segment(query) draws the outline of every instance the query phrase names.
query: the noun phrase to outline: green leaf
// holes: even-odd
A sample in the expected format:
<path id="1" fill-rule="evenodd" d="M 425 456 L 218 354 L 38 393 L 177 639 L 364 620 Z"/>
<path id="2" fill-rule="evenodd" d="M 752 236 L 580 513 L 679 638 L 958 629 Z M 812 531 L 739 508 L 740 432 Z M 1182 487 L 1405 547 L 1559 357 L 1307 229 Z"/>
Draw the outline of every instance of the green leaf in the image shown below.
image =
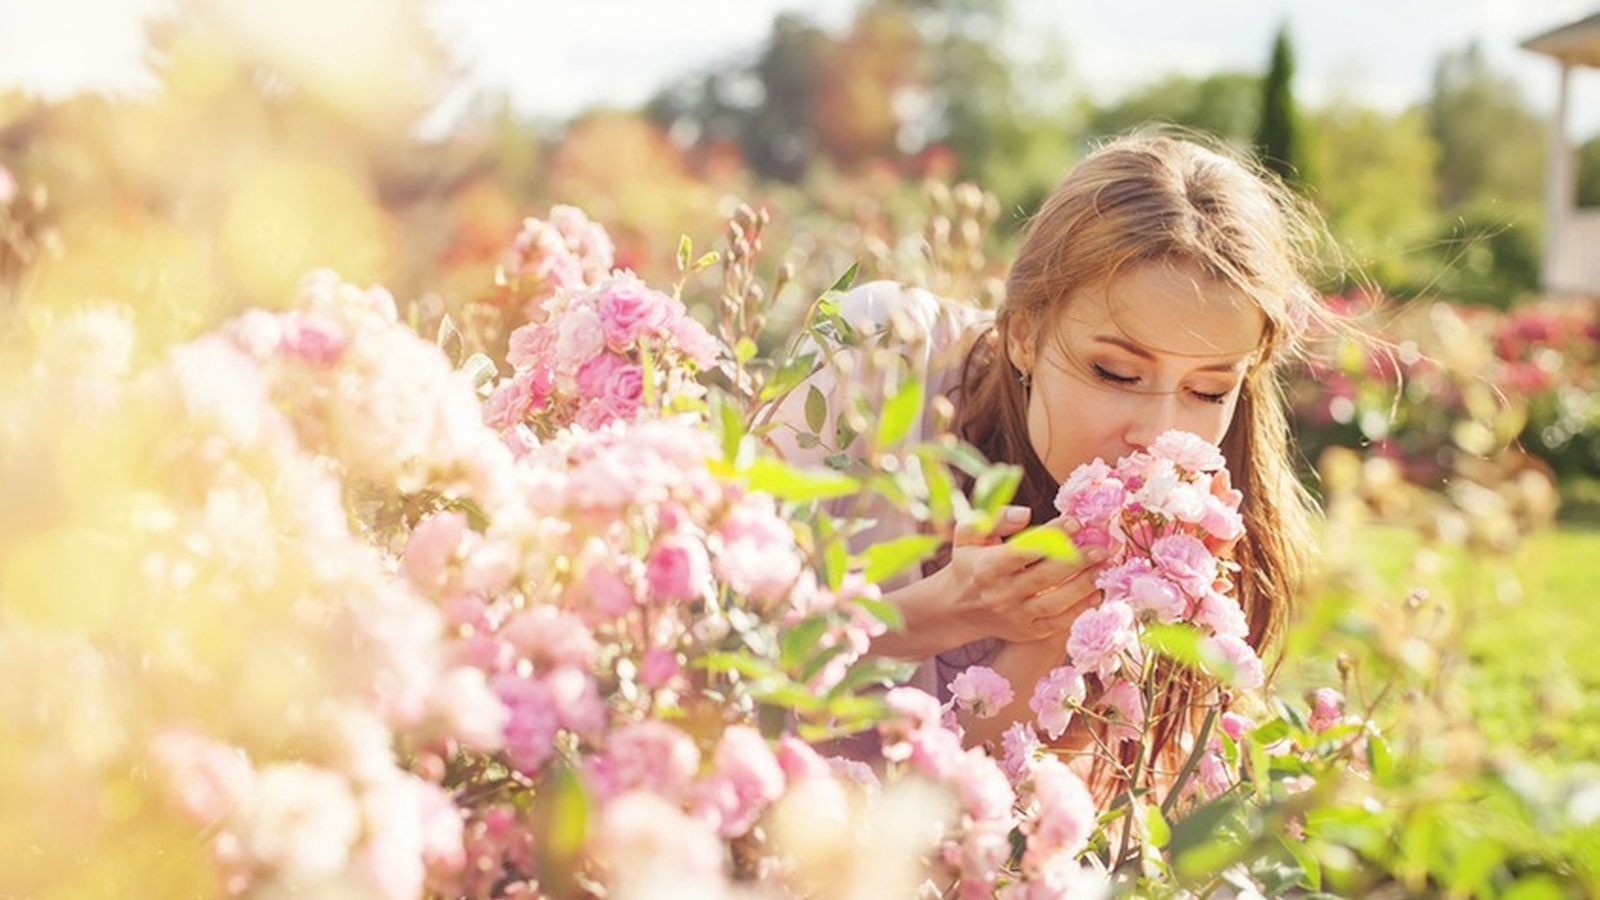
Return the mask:
<path id="1" fill-rule="evenodd" d="M 813 654 L 819 641 L 828 628 L 828 621 L 820 616 L 814 616 L 781 631 L 779 637 L 779 665 L 786 670 L 794 670 Z"/>
<path id="2" fill-rule="evenodd" d="M 758 345 L 750 338 L 746 336 L 739 338 L 735 347 L 735 358 L 740 364 L 748 362 L 756 356 L 759 350 Z"/>
<path id="3" fill-rule="evenodd" d="M 1069 562 L 1077 559 L 1079 554 L 1068 536 L 1057 525 L 1047 524 L 1025 529 L 1009 539 L 1006 543 L 1012 548 L 1039 554 L 1045 558 Z"/>
<path id="4" fill-rule="evenodd" d="M 879 583 L 923 561 L 935 552 L 942 542 L 936 535 L 913 534 L 876 544 L 866 549 L 861 555 L 865 578 L 874 583 Z"/>
<path id="5" fill-rule="evenodd" d="M 893 603 L 885 600 L 865 597 L 857 597 L 852 600 L 892 631 L 898 631 L 904 629 L 904 619 L 897 606 Z"/>
<path id="6" fill-rule="evenodd" d="M 720 441 L 724 460 L 730 463 L 736 463 L 739 456 L 742 440 L 745 434 L 745 424 L 733 402 L 718 393 L 717 398 L 717 420 L 720 426 Z"/>
<path id="7" fill-rule="evenodd" d="M 1171 838 L 1171 828 L 1161 810 L 1155 804 L 1145 804 L 1143 812 L 1144 818 L 1144 831 L 1151 845 L 1158 847 L 1164 847 Z"/>
<path id="8" fill-rule="evenodd" d="M 768 663 L 744 653 L 721 651 L 706 654 L 691 662 L 691 667 L 703 669 L 708 672 L 722 674 L 736 672 L 750 679 L 776 679 L 782 675 Z"/>
<path id="9" fill-rule="evenodd" d="M 1200 630 L 1190 625 L 1176 624 L 1150 623 L 1143 631 L 1141 641 L 1145 646 L 1186 666 L 1195 666 L 1200 663 L 1202 656 L 1202 643 L 1204 636 Z"/>
<path id="10" fill-rule="evenodd" d="M 827 399 L 817 385 L 813 384 L 808 386 L 804 409 L 806 424 L 813 434 L 820 434 L 826 424 L 827 412 Z"/>
<path id="11" fill-rule="evenodd" d="M 860 263 L 857 261 L 852 263 L 844 273 L 828 288 L 827 293 L 838 293 L 847 290 L 853 284 L 859 269 Z"/>
<path id="12" fill-rule="evenodd" d="M 1010 502 L 1021 480 L 1023 471 L 1020 466 L 1005 464 L 984 467 L 977 475 L 974 481 L 973 496 L 973 504 L 974 508 L 990 516 L 997 515 L 1001 508 Z"/>
<path id="13" fill-rule="evenodd" d="M 753 684 L 750 692 L 762 702 L 800 711 L 814 711 L 822 708 L 822 701 L 803 686 L 787 680 L 781 681 L 764 681 Z"/>
<path id="14" fill-rule="evenodd" d="M 709 251 L 698 258 L 692 265 L 689 270 L 691 274 L 702 270 L 716 263 L 720 260 L 720 254 L 715 250 Z"/>
<path id="15" fill-rule="evenodd" d="M 904 440 L 922 412 L 924 391 L 921 382 L 914 380 L 901 385 L 898 391 L 884 402 L 876 433 L 876 445 L 880 450 L 894 447 Z"/>
<path id="16" fill-rule="evenodd" d="M 1313 891 L 1320 890 L 1322 885 L 1321 864 L 1311 847 L 1303 840 L 1296 840 L 1280 832 L 1279 837 L 1280 844 L 1295 861 L 1303 873 L 1302 886 Z"/>
<path id="17" fill-rule="evenodd" d="M 692 254 L 692 243 L 690 238 L 686 234 L 680 236 L 680 240 L 677 252 L 677 267 L 680 272 L 686 272 L 688 268 Z"/>
<path id="18" fill-rule="evenodd" d="M 473 387 L 477 388 L 487 383 L 496 377 L 498 373 L 495 363 L 486 355 L 482 353 L 474 353 L 463 362 L 460 369 L 469 379 Z"/>
<path id="19" fill-rule="evenodd" d="M 769 493 L 780 499 L 796 502 L 806 502 L 848 495 L 860 490 L 859 479 L 825 468 L 803 468 L 792 466 L 772 457 L 760 457 L 753 461 L 742 473 L 748 487 L 753 490 Z"/>
<path id="20" fill-rule="evenodd" d="M 464 337 L 455 324 L 452 318 L 447 313 L 442 316 L 436 335 L 436 346 L 445 353 L 446 357 L 453 361 L 458 358 L 465 345 Z"/>
<path id="21" fill-rule="evenodd" d="M 788 392 L 801 383 L 815 371 L 816 356 L 813 352 L 795 356 L 784 363 L 760 393 L 761 401 L 771 400 Z"/>
<path id="22" fill-rule="evenodd" d="M 916 664 L 883 657 L 869 656 L 859 661 L 849 669 L 839 683 L 829 692 L 830 704 L 833 698 L 848 693 L 852 693 L 858 688 L 869 685 L 889 685 L 902 683 L 908 679 L 915 668 Z"/>
<path id="23" fill-rule="evenodd" d="M 541 839 L 535 842 L 540 860 L 540 872 L 554 875 L 549 886 L 554 896 L 572 895 L 576 887 L 573 876 L 586 839 L 590 812 L 589 800 L 578 777 L 567 765 L 555 765 L 538 790 L 539 802 L 534 805 Z"/>

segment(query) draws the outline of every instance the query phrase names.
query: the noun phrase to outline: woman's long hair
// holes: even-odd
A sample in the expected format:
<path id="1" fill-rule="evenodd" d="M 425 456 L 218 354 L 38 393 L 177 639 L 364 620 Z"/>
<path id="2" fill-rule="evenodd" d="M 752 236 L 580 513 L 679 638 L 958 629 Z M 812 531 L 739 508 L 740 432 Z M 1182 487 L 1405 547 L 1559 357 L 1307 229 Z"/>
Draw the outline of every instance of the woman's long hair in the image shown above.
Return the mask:
<path id="1" fill-rule="evenodd" d="M 1324 318 L 1323 306 L 1304 276 L 1323 231 L 1298 197 L 1270 175 L 1226 151 L 1165 133 L 1140 133 L 1109 141 L 1074 167 L 1033 218 L 1007 279 L 1005 299 L 990 330 L 975 341 L 963 364 L 954 429 L 991 459 L 1021 465 L 1024 474 L 1015 501 L 1033 508 L 1036 523 L 1053 518 L 1057 483 L 1032 449 L 1027 428 L 1027 388 L 1005 353 L 1010 338 L 1032 341 L 1037 359 L 1045 342 L 1057 337 L 1062 314 L 1075 294 L 1105 286 L 1122 271 L 1150 264 L 1189 265 L 1253 301 L 1267 320 L 1255 363 L 1245 376 L 1231 424 L 1221 444 L 1235 487 L 1241 491 L 1245 534 L 1233 553 L 1241 568 L 1236 589 L 1249 625 L 1249 643 L 1273 659 L 1311 546 L 1314 505 L 1295 474 L 1280 369 L 1296 353 L 1309 321 Z M 1180 678 L 1150 713 L 1159 754 L 1182 752 L 1175 740 L 1199 721 L 1197 704 L 1210 686 L 1192 674 Z"/>

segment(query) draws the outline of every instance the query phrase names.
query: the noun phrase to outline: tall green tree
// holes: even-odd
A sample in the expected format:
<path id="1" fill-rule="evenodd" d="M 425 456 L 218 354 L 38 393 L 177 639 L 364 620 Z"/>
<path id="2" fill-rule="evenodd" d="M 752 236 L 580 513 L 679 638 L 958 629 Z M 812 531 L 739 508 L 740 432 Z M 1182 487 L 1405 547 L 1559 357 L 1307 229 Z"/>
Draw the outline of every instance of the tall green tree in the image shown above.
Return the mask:
<path id="1" fill-rule="evenodd" d="M 1299 138 L 1297 134 L 1297 116 L 1292 90 L 1295 63 L 1287 25 L 1279 26 L 1274 38 L 1268 72 L 1263 80 L 1259 122 L 1255 138 L 1257 151 L 1263 165 L 1280 176 L 1288 183 L 1296 183 L 1301 179 Z"/>

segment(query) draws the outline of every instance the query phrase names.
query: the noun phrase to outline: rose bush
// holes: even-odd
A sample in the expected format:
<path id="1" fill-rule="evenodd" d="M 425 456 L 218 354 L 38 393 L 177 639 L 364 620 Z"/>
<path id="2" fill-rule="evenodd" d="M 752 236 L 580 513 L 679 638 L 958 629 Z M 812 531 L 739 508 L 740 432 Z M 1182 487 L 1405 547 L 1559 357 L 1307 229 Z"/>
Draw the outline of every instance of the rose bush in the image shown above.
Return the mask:
<path id="1" fill-rule="evenodd" d="M 936 525 L 997 510 L 1015 479 L 949 442 L 891 451 L 921 393 L 905 385 L 870 422 L 847 410 L 806 409 L 817 430 L 853 429 L 894 462 L 867 473 L 791 470 L 763 450 L 764 409 L 800 384 L 817 355 L 761 359 L 733 315 L 714 338 L 677 298 L 610 269 L 605 233 L 572 210 L 525 223 L 501 283 L 518 323 L 501 360 L 460 359 L 403 325 L 389 294 L 315 272 L 282 312 L 251 311 L 152 360 L 134 360 L 128 317 L 107 308 L 41 330 L 35 352 L 0 372 L 0 665 L 7 733 L 0 757 L 0 839 L 23 850 L 0 873 L 3 895 L 587 897 L 1055 897 L 1351 890 L 1395 883 L 1485 891 L 1536 875 L 1593 885 L 1580 853 L 1537 848 L 1493 857 L 1476 881 L 1448 879 L 1456 843 L 1408 838 L 1414 820 L 1461 841 L 1483 832 L 1450 829 L 1445 804 L 1400 776 L 1429 770 L 1432 745 L 1386 741 L 1369 720 L 1416 651 L 1408 634 L 1362 651 L 1391 668 L 1344 666 L 1337 693 L 1246 698 L 1253 659 L 1220 646 L 1234 629 L 1222 579 L 1236 500 L 1208 449 L 1176 437 L 1154 458 L 1086 474 L 1062 499 L 1131 551 L 1094 614 L 1036 695 L 1037 723 L 1012 729 L 1000 746 L 968 749 L 935 698 L 896 683 L 904 668 L 865 654 L 871 636 L 899 624 L 873 583 L 916 562 L 938 542 L 919 538 L 852 556 L 817 500 L 865 490 L 885 492 Z M 1210 719 L 1161 790 L 1131 789 L 1100 807 L 1071 762 L 1040 741 L 1078 715 L 1107 717 L 1140 743 L 1144 681 L 1090 686 L 1083 674 L 1128 675 L 1156 657 L 1245 676 L 1229 710 Z M 1012 687 L 975 668 L 951 685 L 955 700 L 979 712 L 1004 705 Z M 854 340 L 825 293 L 803 319 L 806 340 L 824 349 Z M 1135 624 L 1198 619 L 1219 652 L 1131 633 Z M 835 737 L 875 731 L 884 763 L 870 768 L 839 752 Z M 758 228 L 743 226 L 725 260 L 746 261 Z M 1506 796 L 1487 769 L 1454 782 Z M 747 297 L 749 268 L 725 271 L 725 287 Z M 951 468 L 974 476 L 973 497 L 954 492 Z M 1581 808 L 1557 822 L 1581 836 Z"/>

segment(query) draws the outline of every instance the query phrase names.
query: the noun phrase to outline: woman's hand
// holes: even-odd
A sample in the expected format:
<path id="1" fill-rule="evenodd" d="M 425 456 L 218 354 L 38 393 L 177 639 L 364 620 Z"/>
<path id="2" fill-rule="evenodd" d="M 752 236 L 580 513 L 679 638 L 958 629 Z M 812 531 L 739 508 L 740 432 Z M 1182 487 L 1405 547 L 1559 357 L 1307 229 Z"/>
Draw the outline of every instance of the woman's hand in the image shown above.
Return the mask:
<path id="1" fill-rule="evenodd" d="M 905 628 L 877 637 L 872 648 L 881 655 L 920 659 L 984 638 L 999 638 L 1009 643 L 1029 643 L 1049 638 L 1061 641 L 1075 619 L 1096 597 L 1095 579 L 1102 557 L 1093 549 L 1071 562 L 1049 559 L 1040 554 L 1011 546 L 1005 539 L 1023 530 L 1030 520 L 1027 508 L 1008 506 L 992 529 L 984 532 L 971 527 L 958 528 L 953 540 L 950 561 L 938 572 L 891 593 L 885 598 L 896 604 L 904 617 Z M 1051 523 L 1071 536 L 1077 524 L 1065 519 Z"/>
<path id="2" fill-rule="evenodd" d="M 951 613 L 975 638 L 995 636 L 1012 643 L 1024 643 L 1064 635 L 1097 594 L 1094 582 L 1105 554 L 1095 547 L 1071 561 L 1051 559 L 1032 551 L 1017 549 L 1004 540 L 1026 528 L 1030 513 L 1023 507 L 1007 507 L 994 529 L 984 534 L 968 527 L 957 528 L 948 565 L 935 575 L 954 602 Z M 1049 525 L 1061 528 L 1070 537 L 1079 526 L 1070 519 L 1058 518 Z"/>

